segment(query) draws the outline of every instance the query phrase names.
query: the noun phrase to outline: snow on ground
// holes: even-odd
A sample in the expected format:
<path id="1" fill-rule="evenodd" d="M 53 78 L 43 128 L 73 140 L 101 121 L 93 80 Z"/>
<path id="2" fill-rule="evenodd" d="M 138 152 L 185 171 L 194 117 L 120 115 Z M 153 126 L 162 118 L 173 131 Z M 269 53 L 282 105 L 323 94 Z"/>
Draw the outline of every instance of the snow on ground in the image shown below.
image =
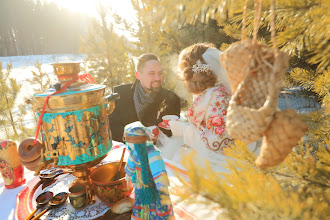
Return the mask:
<path id="1" fill-rule="evenodd" d="M 287 88 L 283 89 L 280 94 L 278 103 L 278 107 L 282 110 L 286 109 L 291 108 L 295 109 L 298 113 L 300 113 L 304 114 L 318 109 L 322 106 L 316 101 L 316 97 L 313 96 L 303 95 L 302 88 L 300 87 L 293 87 L 291 88 Z"/>
<path id="2" fill-rule="evenodd" d="M 38 61 L 42 66 L 42 70 L 49 74 L 54 83 L 56 80 L 53 72 L 53 68 L 50 64 L 54 63 L 63 62 L 82 62 L 87 57 L 83 54 L 73 55 L 75 54 L 54 54 L 52 55 L 38 55 L 22 56 L 0 57 L 0 62 L 2 62 L 3 68 L 6 69 L 7 63 L 12 63 L 13 67 L 11 74 L 11 77 L 17 79 L 18 83 L 22 85 L 22 89 L 17 100 L 17 105 L 25 102 L 26 99 L 30 97 L 34 94 L 33 87 L 25 80 L 33 78 L 32 71 L 38 71 L 33 65 Z M 285 89 L 281 92 L 278 105 L 281 110 L 289 108 L 293 108 L 300 113 L 306 113 L 315 110 L 321 106 L 316 102 L 314 97 L 303 97 L 301 92 L 299 92 L 302 88 L 298 87 L 291 88 Z M 33 115 L 32 107 L 27 105 L 28 112 L 30 112 L 25 119 L 26 122 L 29 127 L 35 126 L 35 119 Z M 1 133 L 3 133 L 0 131 L 0 140 L 5 138 Z"/>

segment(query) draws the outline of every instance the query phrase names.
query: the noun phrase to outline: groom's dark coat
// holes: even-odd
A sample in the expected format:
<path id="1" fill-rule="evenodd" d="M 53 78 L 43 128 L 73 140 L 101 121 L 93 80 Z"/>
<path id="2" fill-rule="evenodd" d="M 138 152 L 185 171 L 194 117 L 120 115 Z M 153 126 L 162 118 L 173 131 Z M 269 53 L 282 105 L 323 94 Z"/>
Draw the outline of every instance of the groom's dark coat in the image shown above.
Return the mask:
<path id="1" fill-rule="evenodd" d="M 115 108 L 113 112 L 109 117 L 110 121 L 110 127 L 112 134 L 112 140 L 118 141 L 122 141 L 122 139 L 124 128 L 127 124 L 137 121 L 139 121 L 135 108 L 133 97 L 137 81 L 133 84 L 127 84 L 121 85 L 114 87 L 114 93 L 120 93 L 120 99 L 115 101 Z M 158 94 L 153 104 L 149 106 L 146 110 L 147 113 L 145 117 L 141 119 L 141 123 L 146 127 L 156 125 L 162 121 L 162 116 L 167 115 L 175 115 L 179 116 L 180 112 L 180 100 L 178 96 L 174 93 L 168 90 L 163 88 Z M 160 129 L 167 135 L 171 135 L 171 132 L 164 129 Z"/>

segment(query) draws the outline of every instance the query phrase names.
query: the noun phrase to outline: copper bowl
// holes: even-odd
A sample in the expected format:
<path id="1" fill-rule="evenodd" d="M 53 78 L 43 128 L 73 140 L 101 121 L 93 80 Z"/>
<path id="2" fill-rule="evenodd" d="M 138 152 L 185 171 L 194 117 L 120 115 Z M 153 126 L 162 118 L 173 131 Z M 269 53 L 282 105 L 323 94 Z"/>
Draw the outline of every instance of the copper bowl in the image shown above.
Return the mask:
<path id="1" fill-rule="evenodd" d="M 90 177 L 94 187 L 97 197 L 103 202 L 109 206 L 118 201 L 128 196 L 128 188 L 127 183 L 125 179 L 125 173 L 124 169 L 125 163 L 124 161 L 122 167 L 119 179 L 115 180 L 114 179 L 117 174 L 118 167 L 120 162 L 113 162 L 105 164 L 101 165 L 96 168 L 91 172 Z"/>

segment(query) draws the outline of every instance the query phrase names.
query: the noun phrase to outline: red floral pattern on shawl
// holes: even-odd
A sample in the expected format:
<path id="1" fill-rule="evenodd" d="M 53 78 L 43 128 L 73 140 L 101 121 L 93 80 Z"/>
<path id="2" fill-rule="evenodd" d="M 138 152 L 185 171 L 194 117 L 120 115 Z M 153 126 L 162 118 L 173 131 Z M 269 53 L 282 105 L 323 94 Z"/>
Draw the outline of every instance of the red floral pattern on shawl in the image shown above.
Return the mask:
<path id="1" fill-rule="evenodd" d="M 226 131 L 225 123 L 226 119 L 227 110 L 231 96 L 230 92 L 226 90 L 223 84 L 221 84 L 214 87 L 204 90 L 194 101 L 190 109 L 188 109 L 188 116 L 190 123 L 198 128 L 201 132 L 201 139 L 206 145 L 209 149 L 217 152 L 221 153 L 224 147 L 228 147 L 233 140 L 229 136 Z"/>

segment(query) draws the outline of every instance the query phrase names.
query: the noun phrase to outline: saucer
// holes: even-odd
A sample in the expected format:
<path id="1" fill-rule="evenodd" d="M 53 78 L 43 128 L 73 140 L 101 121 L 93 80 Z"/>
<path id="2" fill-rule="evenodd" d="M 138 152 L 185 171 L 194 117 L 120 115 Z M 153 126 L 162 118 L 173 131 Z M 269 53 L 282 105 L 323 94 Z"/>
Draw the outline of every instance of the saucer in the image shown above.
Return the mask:
<path id="1" fill-rule="evenodd" d="M 167 125 L 163 122 L 161 122 L 157 125 L 160 127 L 166 130 L 171 130 L 169 125 Z"/>

